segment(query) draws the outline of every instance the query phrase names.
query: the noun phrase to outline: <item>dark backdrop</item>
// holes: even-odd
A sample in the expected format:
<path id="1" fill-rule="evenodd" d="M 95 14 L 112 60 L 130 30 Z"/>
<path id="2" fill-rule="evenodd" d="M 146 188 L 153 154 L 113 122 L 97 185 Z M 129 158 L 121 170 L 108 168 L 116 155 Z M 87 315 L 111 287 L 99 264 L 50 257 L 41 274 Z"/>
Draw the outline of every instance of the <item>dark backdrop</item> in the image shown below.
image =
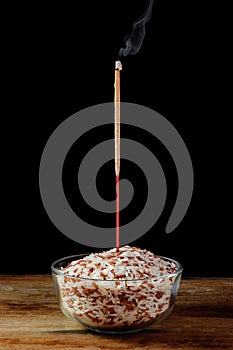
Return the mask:
<path id="1" fill-rule="evenodd" d="M 64 120 L 74 113 L 89 106 L 113 100 L 114 62 L 125 35 L 130 32 L 132 23 L 144 10 L 146 1 L 136 1 L 103 2 L 91 1 L 81 6 L 76 0 L 70 3 L 50 1 L 42 8 L 31 3 L 9 2 L 2 4 L 1 33 L 2 101 L 1 105 L 2 135 L 2 188 L 1 273 L 48 273 L 53 260 L 68 255 L 96 250 L 71 241 L 56 229 L 49 219 L 43 207 L 39 194 L 38 177 L 40 158 L 47 140 L 56 127 Z M 154 109 L 170 121 L 180 133 L 189 150 L 194 166 L 195 184 L 192 202 L 184 219 L 174 232 L 167 235 L 163 232 L 170 212 L 168 207 L 152 229 L 140 239 L 131 244 L 152 250 L 158 254 L 174 258 L 184 264 L 184 276 L 230 276 L 232 271 L 230 240 L 230 162 L 230 123 L 232 116 L 230 98 L 232 94 L 232 21 L 223 5 L 192 2 L 171 2 L 159 0 L 155 5 L 142 48 L 137 55 L 124 58 L 123 63 L 121 96 L 123 101 L 137 103 Z M 104 198 L 114 199 L 114 165 L 103 168 L 97 182 L 98 190 Z M 132 174 L 132 167 L 122 162 L 123 174 L 137 185 L 140 174 Z M 158 157 L 163 157 L 163 151 L 157 141 L 146 140 L 145 135 L 139 133 L 138 138 L 144 144 L 151 142 Z M 128 215 L 134 216 L 134 212 L 143 204 L 137 201 Z M 70 183 L 67 177 L 67 191 L 75 191 L 75 183 Z M 92 143 L 98 142 L 102 136 L 101 132 L 92 136 Z M 169 159 L 164 165 L 172 181 Z M 122 133 L 132 138 L 131 131 L 123 126 Z M 169 185 L 170 197 L 174 199 L 174 186 Z M 81 148 L 89 147 L 89 139 L 84 139 Z M 121 219 L 128 221 L 125 214 Z M 73 168 L 70 164 L 71 179 Z"/>

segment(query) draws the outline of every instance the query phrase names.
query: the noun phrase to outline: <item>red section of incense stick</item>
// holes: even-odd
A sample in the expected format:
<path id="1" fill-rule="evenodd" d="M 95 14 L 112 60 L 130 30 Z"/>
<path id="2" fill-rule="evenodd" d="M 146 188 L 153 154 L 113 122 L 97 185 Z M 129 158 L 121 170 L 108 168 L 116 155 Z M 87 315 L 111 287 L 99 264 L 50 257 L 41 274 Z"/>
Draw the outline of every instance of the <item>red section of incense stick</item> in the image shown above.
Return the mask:
<path id="1" fill-rule="evenodd" d="M 119 251 L 120 239 L 120 225 L 119 210 L 120 212 L 119 203 L 120 198 L 119 185 L 119 175 L 117 175 L 116 178 L 116 249 L 117 253 Z"/>

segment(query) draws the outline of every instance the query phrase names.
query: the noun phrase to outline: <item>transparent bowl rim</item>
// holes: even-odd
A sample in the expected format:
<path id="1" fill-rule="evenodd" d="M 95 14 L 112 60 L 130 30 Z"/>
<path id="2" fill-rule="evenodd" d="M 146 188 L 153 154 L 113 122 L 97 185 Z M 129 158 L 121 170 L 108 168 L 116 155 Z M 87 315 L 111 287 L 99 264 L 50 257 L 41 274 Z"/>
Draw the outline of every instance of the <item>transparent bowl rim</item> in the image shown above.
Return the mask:
<path id="1" fill-rule="evenodd" d="M 177 261 L 173 259 L 167 257 L 161 256 L 156 254 L 156 257 L 166 260 L 175 264 L 177 268 L 177 270 L 172 273 L 160 276 L 140 278 L 136 279 L 98 279 L 83 277 L 81 277 L 70 275 L 55 267 L 57 264 L 62 262 L 62 261 L 71 259 L 76 260 L 86 256 L 90 255 L 90 253 L 81 253 L 83 254 L 79 254 L 68 256 L 58 259 L 51 264 L 51 269 L 54 274 L 70 278 L 80 280 L 91 281 L 112 282 L 110 281 L 127 282 L 142 281 L 157 280 L 161 280 L 176 276 L 182 273 L 183 269 L 182 265 Z"/>

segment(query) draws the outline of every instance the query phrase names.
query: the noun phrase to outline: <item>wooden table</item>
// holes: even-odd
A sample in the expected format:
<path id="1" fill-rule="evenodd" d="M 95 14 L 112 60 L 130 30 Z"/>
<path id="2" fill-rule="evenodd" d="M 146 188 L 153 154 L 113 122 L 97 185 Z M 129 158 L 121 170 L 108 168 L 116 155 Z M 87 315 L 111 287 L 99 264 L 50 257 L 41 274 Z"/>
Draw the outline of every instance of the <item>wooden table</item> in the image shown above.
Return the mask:
<path id="1" fill-rule="evenodd" d="M 77 349 L 81 350 L 140 349 L 146 350 L 153 349 L 159 350 L 166 349 L 198 350 L 215 349 L 233 349 L 233 279 L 187 279 L 182 281 L 174 310 L 169 317 L 156 326 L 150 326 L 145 330 L 138 333 L 117 336 L 96 334 L 88 331 L 78 324 L 67 319 L 60 310 L 54 292 L 51 275 L 26 275 L 24 276 L 0 276 L 0 350 L 17 349 L 27 350 L 32 349 L 44 350 L 51 349 Z"/>

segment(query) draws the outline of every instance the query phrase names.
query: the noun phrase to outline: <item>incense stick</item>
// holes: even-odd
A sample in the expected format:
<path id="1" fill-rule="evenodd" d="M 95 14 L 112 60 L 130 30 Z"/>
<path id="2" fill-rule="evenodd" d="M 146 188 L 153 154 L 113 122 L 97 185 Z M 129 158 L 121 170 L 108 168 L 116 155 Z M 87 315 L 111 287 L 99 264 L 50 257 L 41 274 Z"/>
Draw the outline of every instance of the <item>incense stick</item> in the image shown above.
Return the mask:
<path id="1" fill-rule="evenodd" d="M 115 162 L 116 184 L 116 249 L 117 253 L 119 251 L 120 239 L 120 234 L 119 230 L 120 226 L 119 213 L 120 209 L 119 204 L 120 197 L 119 188 L 120 163 L 120 70 L 122 70 L 122 66 L 120 61 L 116 61 L 115 66 L 115 84 L 114 103 L 115 121 L 114 126 L 115 124 Z"/>
<path id="2" fill-rule="evenodd" d="M 120 168 L 120 70 L 122 70 L 122 66 L 120 61 L 116 61 L 115 64 L 115 92 L 114 97 L 115 117 L 115 168 L 116 176 L 119 176 Z"/>

